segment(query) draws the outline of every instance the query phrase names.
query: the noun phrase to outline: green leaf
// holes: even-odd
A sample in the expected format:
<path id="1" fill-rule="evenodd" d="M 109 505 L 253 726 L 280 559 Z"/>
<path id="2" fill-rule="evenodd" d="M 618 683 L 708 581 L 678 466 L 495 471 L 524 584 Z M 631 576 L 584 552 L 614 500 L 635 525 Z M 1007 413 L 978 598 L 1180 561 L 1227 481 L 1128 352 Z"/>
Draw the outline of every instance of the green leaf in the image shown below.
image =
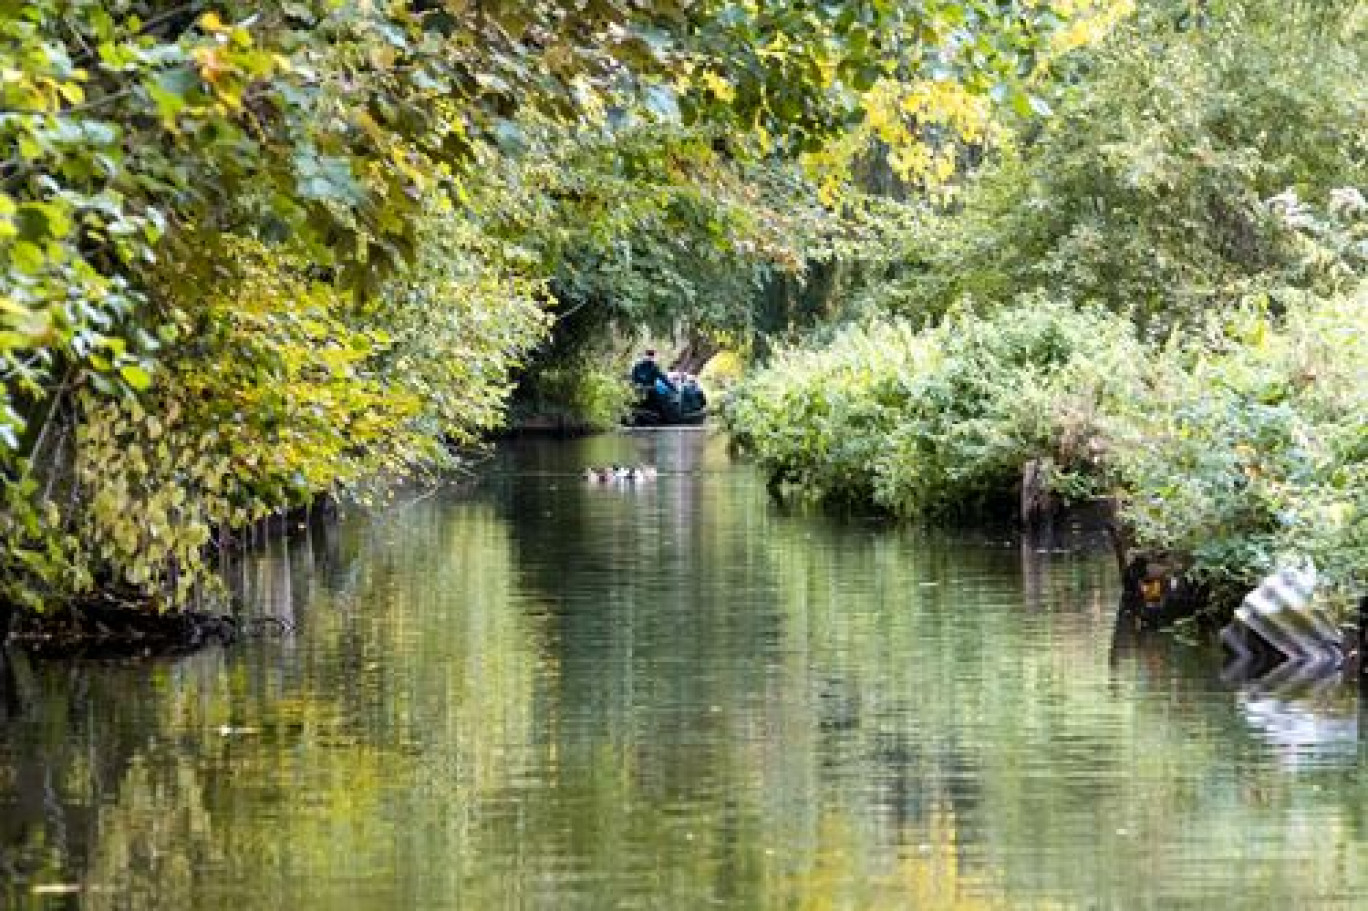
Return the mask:
<path id="1" fill-rule="evenodd" d="M 119 369 L 119 373 L 123 380 L 134 390 L 141 391 L 148 389 L 151 384 L 151 375 L 143 366 L 135 363 L 122 365 Z"/>
<path id="2" fill-rule="evenodd" d="M 31 274 L 36 274 L 43 270 L 46 264 L 46 259 L 41 248 L 32 242 L 20 241 L 13 245 L 10 251 L 10 262 L 20 272 Z"/>

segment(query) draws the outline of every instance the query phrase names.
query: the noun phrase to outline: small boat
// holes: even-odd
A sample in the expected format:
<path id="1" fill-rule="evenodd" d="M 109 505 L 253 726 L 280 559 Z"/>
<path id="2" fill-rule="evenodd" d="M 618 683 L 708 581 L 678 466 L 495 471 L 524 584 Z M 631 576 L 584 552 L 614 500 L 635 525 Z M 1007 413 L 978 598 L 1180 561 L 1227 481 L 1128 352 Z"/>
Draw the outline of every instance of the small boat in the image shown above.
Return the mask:
<path id="1" fill-rule="evenodd" d="M 660 409 L 638 406 L 633 408 L 632 413 L 627 422 L 630 427 L 696 426 L 703 424 L 706 420 L 708 412 L 706 407 L 690 411 L 682 411 L 675 409 Z"/>
<path id="2" fill-rule="evenodd" d="M 695 383 L 675 394 L 663 393 L 649 387 L 637 387 L 638 397 L 626 422 L 629 426 L 638 427 L 671 426 L 692 426 L 704 423 L 708 414 L 706 397 Z"/>

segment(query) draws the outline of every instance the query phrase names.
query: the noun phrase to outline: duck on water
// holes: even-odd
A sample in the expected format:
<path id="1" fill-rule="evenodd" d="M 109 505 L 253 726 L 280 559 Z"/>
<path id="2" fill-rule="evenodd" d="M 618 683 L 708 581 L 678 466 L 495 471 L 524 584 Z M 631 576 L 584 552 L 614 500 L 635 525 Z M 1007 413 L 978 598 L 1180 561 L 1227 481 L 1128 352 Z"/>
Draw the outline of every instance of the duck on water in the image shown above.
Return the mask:
<path id="1" fill-rule="evenodd" d="M 614 464 L 609 466 L 601 467 L 592 466 L 585 469 L 583 477 L 587 482 L 595 484 L 624 483 L 630 483 L 654 479 L 659 475 L 655 466 L 650 465 L 626 466 Z"/>

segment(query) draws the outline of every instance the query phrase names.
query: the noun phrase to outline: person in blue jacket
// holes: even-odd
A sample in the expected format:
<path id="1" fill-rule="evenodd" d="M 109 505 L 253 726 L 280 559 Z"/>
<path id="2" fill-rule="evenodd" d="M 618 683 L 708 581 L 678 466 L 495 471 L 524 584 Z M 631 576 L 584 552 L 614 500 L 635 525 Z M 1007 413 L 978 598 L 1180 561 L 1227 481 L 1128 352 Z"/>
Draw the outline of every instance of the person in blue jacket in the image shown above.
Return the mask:
<path id="1" fill-rule="evenodd" d="M 648 389 L 652 394 L 665 395 L 674 395 L 678 390 L 655 360 L 656 353 L 653 349 L 649 349 L 644 352 L 644 357 L 633 366 L 631 373 L 631 379 L 634 385 Z"/>

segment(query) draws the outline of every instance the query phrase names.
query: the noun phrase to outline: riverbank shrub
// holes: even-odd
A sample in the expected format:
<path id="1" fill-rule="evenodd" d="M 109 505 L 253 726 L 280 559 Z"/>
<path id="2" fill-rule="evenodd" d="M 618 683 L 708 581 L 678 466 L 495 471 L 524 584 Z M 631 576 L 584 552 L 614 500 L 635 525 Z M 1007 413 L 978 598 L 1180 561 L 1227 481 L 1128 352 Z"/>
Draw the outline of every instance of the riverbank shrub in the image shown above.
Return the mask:
<path id="1" fill-rule="evenodd" d="M 1047 487 L 1065 503 L 1098 496 L 1116 497 L 1131 548 L 1180 554 L 1191 579 L 1217 592 L 1243 591 L 1282 562 L 1312 558 L 1334 592 L 1361 590 L 1368 561 L 1368 429 L 1368 294 L 1329 299 L 1309 298 L 1281 313 L 1252 303 L 1155 344 L 1142 341 L 1129 320 L 1109 313 L 1031 299 L 989 315 L 955 314 L 937 326 L 917 331 L 896 319 L 848 329 L 823 348 L 786 350 L 740 387 L 724 413 L 729 429 L 771 476 L 819 498 L 865 503 L 908 517 L 1011 512 L 1025 463 L 1045 459 Z"/>
<path id="2" fill-rule="evenodd" d="M 523 377 L 511 406 L 510 423 L 513 429 L 550 429 L 578 432 L 606 431 L 619 427 L 630 414 L 635 393 L 624 371 L 616 370 L 616 361 L 605 356 L 597 357 L 591 352 L 584 352 L 580 357 L 550 365 L 544 365 Z"/>
<path id="3" fill-rule="evenodd" d="M 1257 578 L 1290 561 L 1312 558 L 1332 590 L 1344 593 L 1363 587 L 1368 566 L 1368 444 L 1363 415 L 1368 412 L 1368 292 L 1339 298 L 1309 301 L 1278 318 L 1252 306 L 1208 326 L 1206 334 L 1155 356 L 1143 404 L 1109 416 L 1107 469 L 1122 500 L 1122 514 L 1138 548 L 1185 554 L 1194 580 L 1217 589 L 1246 590 Z"/>
<path id="4" fill-rule="evenodd" d="M 1081 500 L 1099 493 L 1096 468 L 1105 444 L 1101 420 L 1138 394 L 1146 356 L 1130 321 L 1109 313 L 1033 298 L 991 315 L 956 314 L 927 332 L 939 353 L 930 370 L 917 374 L 909 389 L 911 406 L 889 437 L 887 451 L 875 468 L 877 502 L 902 514 L 916 514 L 1015 509 L 1015 491 L 1025 462 L 1039 460 L 1048 466 L 1050 491 L 1066 499 Z"/>
<path id="5" fill-rule="evenodd" d="M 983 167 L 941 199 L 875 207 L 875 245 L 856 245 L 849 258 L 865 267 L 842 309 L 859 316 L 871 366 L 881 370 L 912 324 L 922 358 L 909 366 L 892 405 L 879 408 L 871 391 L 843 378 L 860 375 L 859 354 L 839 337 L 824 353 L 788 352 L 748 382 L 730 419 L 767 469 L 822 497 L 837 489 L 905 516 L 935 514 L 1005 502 L 1025 459 L 1050 459 L 1050 484 L 1065 498 L 1102 493 L 1116 497 L 1136 549 L 1175 554 L 1194 581 L 1224 593 L 1246 589 L 1279 561 L 1311 556 L 1337 592 L 1364 591 L 1364 349 L 1368 208 L 1365 204 L 1365 18 L 1353 5 L 1236 0 L 1223 4 L 1146 4 L 1103 41 L 1066 61 L 1048 117 L 1024 117 L 980 151 Z M 1136 328 L 1113 336 L 1101 331 L 1075 356 L 1045 370 L 1023 369 L 1007 353 L 1034 316 L 1022 303 L 1040 298 L 1087 313 L 1100 306 Z M 820 433 L 779 425 L 806 412 L 832 425 Z M 874 410 L 871 434 L 832 415 Z M 851 459 L 803 453 L 810 438 Z M 791 413 L 775 403 L 815 397 Z"/>
<path id="6" fill-rule="evenodd" d="M 1102 444 L 1100 420 L 1138 390 L 1146 356 L 1129 321 L 1108 313 L 1032 298 L 986 318 L 963 312 L 920 332 L 904 321 L 890 320 L 847 329 L 821 350 L 785 350 L 741 387 L 724 412 L 727 426 L 775 479 L 796 484 L 822 498 L 874 503 L 901 516 L 978 511 L 1008 502 L 1025 461 L 1049 459 L 1055 492 L 1078 499 L 1095 492 L 1094 465 Z"/>
<path id="7" fill-rule="evenodd" d="M 748 378 L 731 396 L 722 410 L 723 420 L 737 442 L 752 453 L 775 481 L 788 482 L 828 500 L 868 501 L 874 493 L 874 475 L 872 469 L 909 398 L 904 377 L 936 356 L 929 340 L 918 336 L 906 323 L 894 321 L 846 328 L 823 348 L 789 348 L 776 351 L 766 367 Z"/>

